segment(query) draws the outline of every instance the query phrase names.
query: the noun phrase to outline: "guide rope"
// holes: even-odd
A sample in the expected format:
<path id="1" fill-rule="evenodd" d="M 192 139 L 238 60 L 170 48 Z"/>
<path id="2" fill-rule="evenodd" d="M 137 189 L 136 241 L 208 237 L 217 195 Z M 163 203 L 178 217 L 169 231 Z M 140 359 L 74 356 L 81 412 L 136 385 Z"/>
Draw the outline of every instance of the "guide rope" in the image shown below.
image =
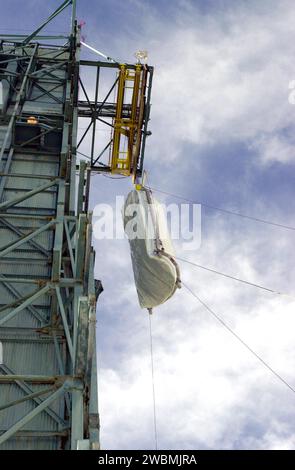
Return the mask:
<path id="1" fill-rule="evenodd" d="M 150 347 L 151 367 L 152 385 L 153 407 L 153 414 L 154 428 L 155 450 L 158 450 L 158 441 L 157 424 L 156 403 L 155 387 L 154 368 L 153 346 L 152 324 L 152 309 L 148 309 L 149 317 L 149 325 L 150 343 Z"/>

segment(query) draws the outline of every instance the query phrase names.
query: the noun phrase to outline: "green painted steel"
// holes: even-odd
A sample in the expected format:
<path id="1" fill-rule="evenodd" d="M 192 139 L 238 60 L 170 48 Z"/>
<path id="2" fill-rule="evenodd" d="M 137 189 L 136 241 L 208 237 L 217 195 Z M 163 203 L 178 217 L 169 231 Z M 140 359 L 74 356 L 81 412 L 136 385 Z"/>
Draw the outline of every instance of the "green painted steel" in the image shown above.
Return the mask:
<path id="1" fill-rule="evenodd" d="M 67 0 L 28 37 L 13 35 L 0 38 L 0 85 L 2 89 L 0 108 L 0 340 L 3 346 L 3 362 L 0 366 L 0 449 L 56 449 L 99 448 L 99 418 L 98 413 L 95 328 L 96 322 L 96 301 L 101 289 L 100 283 L 94 280 L 94 253 L 90 243 L 91 216 L 88 212 L 88 196 L 90 167 L 82 162 L 80 167 L 77 199 L 75 195 L 79 67 L 79 33 L 75 19 L 75 1 Z M 72 4 L 72 28 L 65 45 L 40 44 L 40 32 L 56 15 Z M 46 39 L 59 39 L 44 35 Z"/>

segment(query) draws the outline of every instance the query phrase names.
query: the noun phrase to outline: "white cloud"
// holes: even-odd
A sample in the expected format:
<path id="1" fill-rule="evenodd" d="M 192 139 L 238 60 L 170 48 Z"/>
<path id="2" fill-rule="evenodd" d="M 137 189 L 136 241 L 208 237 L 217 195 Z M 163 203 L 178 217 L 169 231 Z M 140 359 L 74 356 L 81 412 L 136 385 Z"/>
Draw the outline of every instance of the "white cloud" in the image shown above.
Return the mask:
<path id="1" fill-rule="evenodd" d="M 295 413 L 294 400 L 291 391 L 277 379 L 204 309 L 183 287 L 172 300 L 155 310 L 153 319 L 156 393 L 159 439 L 160 447 L 172 449 L 221 448 L 268 448 L 293 445 L 288 422 Z M 120 344 L 121 350 L 112 353 L 112 362 L 106 360 L 107 351 L 100 349 L 100 407 L 102 418 L 102 443 L 105 448 L 151 448 L 153 444 L 152 397 L 149 356 L 148 313 L 139 309 L 135 291 L 132 285 L 130 261 L 126 259 L 127 246 L 115 241 L 110 244 L 113 260 L 123 251 L 126 264 L 112 281 L 119 286 L 126 286 L 125 293 L 120 290 L 118 296 L 105 293 L 106 297 L 101 299 L 100 312 L 106 307 L 114 312 L 109 340 L 113 345 Z M 293 386 L 294 340 L 294 304 L 291 299 L 277 297 L 183 265 L 182 276 L 185 281 L 252 348 Z M 218 229 L 217 223 L 218 239 L 212 234 L 204 246 L 191 259 L 209 266 L 221 267 L 230 274 L 238 273 L 243 278 L 258 282 L 256 248 L 263 240 L 265 235 L 255 232 L 257 239 L 241 234 L 237 237 L 242 245 L 245 241 L 253 258 L 244 257 L 234 239 L 231 248 L 230 261 L 225 262 L 229 251 L 224 249 L 228 244 L 227 234 Z M 282 243 L 275 232 L 270 232 L 267 243 L 275 250 Z M 107 260 L 99 270 L 110 272 L 111 261 Z M 107 316 L 100 321 L 99 335 L 103 335 Z M 276 271 L 266 280 L 273 283 L 272 287 L 276 287 Z M 189 256 L 179 251 L 179 256 Z M 279 433 L 280 426 L 286 430 Z"/>
<path id="2" fill-rule="evenodd" d="M 141 47 L 148 49 L 151 63 L 155 65 L 155 73 L 153 94 L 152 125 L 154 129 L 153 145 L 150 149 L 151 158 L 173 160 L 180 156 L 183 143 L 192 143 L 196 145 L 207 145 L 244 140 L 259 153 L 263 161 L 289 161 L 294 155 L 282 141 L 278 142 L 277 133 L 293 124 L 295 109 L 289 102 L 289 83 L 295 76 L 292 58 L 293 53 L 295 12 L 290 2 L 283 1 L 268 8 L 262 8 L 250 2 L 248 7 L 239 3 L 227 9 L 206 15 L 200 13 L 195 2 L 180 2 L 174 21 L 167 19 L 153 8 L 149 9 L 140 2 L 131 2 L 142 14 L 139 20 L 140 28 L 136 29 L 122 41 L 114 41 L 115 53 L 132 59 L 131 52 Z M 262 148 L 261 134 L 268 144 Z M 131 8 L 130 1 L 125 8 Z"/>
<path id="3" fill-rule="evenodd" d="M 289 138 L 288 138 L 275 134 L 271 135 L 263 135 L 255 140 L 252 146 L 254 150 L 258 151 L 263 163 L 268 164 L 274 162 L 286 163 L 291 162 L 295 160 L 294 140 Z"/>

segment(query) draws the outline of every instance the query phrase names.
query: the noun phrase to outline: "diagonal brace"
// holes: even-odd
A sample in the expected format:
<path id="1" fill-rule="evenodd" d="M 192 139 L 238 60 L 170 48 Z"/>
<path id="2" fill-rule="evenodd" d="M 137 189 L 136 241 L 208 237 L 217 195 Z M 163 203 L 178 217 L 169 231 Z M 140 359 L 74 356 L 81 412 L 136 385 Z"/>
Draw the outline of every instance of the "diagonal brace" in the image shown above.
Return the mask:
<path id="1" fill-rule="evenodd" d="M 1 319 L 0 320 L 0 326 L 10 320 L 18 313 L 24 309 L 29 305 L 30 305 L 37 299 L 41 296 L 45 294 L 49 291 L 50 287 L 48 284 L 41 289 L 37 291 L 20 305 L 14 309 Z"/>
<path id="2" fill-rule="evenodd" d="M 22 403 L 29 400 L 33 400 L 35 398 L 39 397 L 39 396 L 47 394 L 57 389 L 55 388 L 57 387 L 51 387 L 35 392 L 34 392 L 28 395 L 26 395 L 21 398 L 17 400 L 11 401 L 2 406 L 0 406 L 0 411 L 14 406 Z"/>
<path id="3" fill-rule="evenodd" d="M 12 243 L 0 252 L 0 258 L 4 257 L 4 256 L 17 248 L 21 245 L 25 243 L 35 237 L 39 234 L 49 229 L 51 226 L 56 224 L 56 220 L 52 220 L 47 224 L 46 224 L 35 231 L 34 231 L 27 235 L 22 237 L 17 241 Z"/>
<path id="4" fill-rule="evenodd" d="M 58 303 L 62 319 L 68 347 L 72 361 L 73 365 L 74 363 L 74 359 L 73 344 L 69 328 L 65 310 L 64 308 L 63 301 L 61 295 L 60 289 L 57 285 L 55 288 L 58 301 Z"/>
<path id="5" fill-rule="evenodd" d="M 11 207 L 39 193 L 40 192 L 44 191 L 49 188 L 53 186 L 58 184 L 59 180 L 57 179 L 52 180 L 52 181 L 38 187 L 30 191 L 25 194 L 1 203 L 0 206 L 0 211 Z"/>
<path id="6" fill-rule="evenodd" d="M 49 406 L 53 402 L 63 394 L 65 387 L 64 383 L 58 390 L 51 395 L 33 410 L 22 418 L 9 429 L 0 436 L 0 445 L 12 436 L 20 429 L 29 422 L 37 415 Z"/>
<path id="7" fill-rule="evenodd" d="M 43 23 L 32 33 L 24 39 L 22 44 L 25 45 L 29 43 L 48 23 L 58 15 L 68 6 L 71 4 L 72 4 L 72 0 L 65 0 L 47 19 L 44 23 Z"/>

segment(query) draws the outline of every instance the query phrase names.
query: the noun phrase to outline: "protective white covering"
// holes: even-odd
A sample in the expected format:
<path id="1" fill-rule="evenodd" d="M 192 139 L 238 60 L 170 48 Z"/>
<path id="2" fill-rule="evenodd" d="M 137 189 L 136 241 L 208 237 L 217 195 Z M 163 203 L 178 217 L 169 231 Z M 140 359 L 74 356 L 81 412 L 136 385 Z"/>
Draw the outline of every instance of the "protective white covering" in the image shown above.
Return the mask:
<path id="1" fill-rule="evenodd" d="M 174 258 L 174 250 L 168 232 L 165 214 L 162 207 L 152 195 L 151 191 L 144 188 L 138 191 L 134 190 L 129 193 L 126 199 L 123 211 L 123 215 L 124 229 L 130 242 L 131 255 L 135 282 L 137 290 L 139 301 L 141 307 L 150 309 L 163 303 L 173 295 L 177 287 L 180 287 L 179 271 L 178 266 Z"/>

